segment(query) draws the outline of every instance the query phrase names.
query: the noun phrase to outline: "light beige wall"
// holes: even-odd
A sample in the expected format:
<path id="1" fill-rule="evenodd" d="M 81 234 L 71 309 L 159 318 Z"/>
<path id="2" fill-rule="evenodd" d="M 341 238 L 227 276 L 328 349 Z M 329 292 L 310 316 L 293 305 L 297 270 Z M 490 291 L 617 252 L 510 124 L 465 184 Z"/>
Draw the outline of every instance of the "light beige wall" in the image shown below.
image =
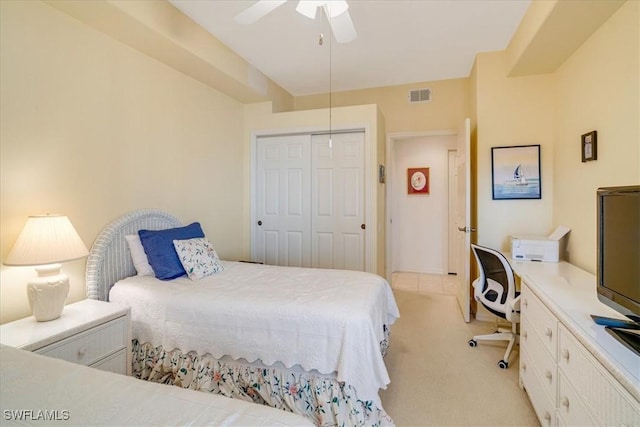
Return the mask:
<path id="1" fill-rule="evenodd" d="M 386 132 L 391 133 L 457 129 L 463 118 L 467 117 L 469 113 L 468 94 L 468 79 L 452 79 L 361 90 L 332 93 L 331 100 L 333 106 L 376 104 L 380 110 L 385 119 Z M 328 94 L 295 97 L 295 110 L 302 110 L 318 108 L 326 108 L 328 104 Z M 423 103 L 408 103 L 408 94 L 411 89 L 432 88 L 432 101 Z"/>
<path id="2" fill-rule="evenodd" d="M 554 133 L 555 183 L 553 205 L 553 222 L 566 224 L 572 229 L 568 243 L 569 261 L 593 274 L 596 269 L 596 189 L 601 186 L 610 186 L 640 184 L 640 2 L 628 1 L 581 46 L 556 72 L 555 81 L 556 91 L 555 95 L 556 117 Z M 598 131 L 597 161 L 581 163 L 581 135 L 592 130 Z"/>
<path id="3" fill-rule="evenodd" d="M 477 222 L 477 240 L 479 244 L 502 250 L 509 250 L 510 236 L 514 234 L 548 234 L 553 225 L 551 216 L 554 190 L 553 159 L 553 103 L 552 74 L 524 77 L 506 78 L 506 54 L 502 51 L 479 54 L 475 60 L 477 129 L 475 147 Z M 542 200 L 492 200 L 491 161 L 491 148 L 501 146 L 526 145 L 541 144 L 541 158 Z"/>
<path id="4" fill-rule="evenodd" d="M 240 166 L 244 161 L 242 105 L 211 88 L 92 29 L 44 3 L 32 1 L 1 1 L 0 6 L 0 86 L 1 90 L 0 143 L 0 210 L 1 260 L 5 259 L 28 215 L 54 211 L 68 215 L 86 244 L 90 246 L 102 228 L 121 214 L 136 208 L 159 208 L 171 212 L 185 222 L 198 220 L 223 257 L 232 259 L 241 257 L 244 249 L 242 240 L 245 174 Z M 26 279 L 35 275 L 31 267 L 2 267 L 0 274 L 0 323 L 29 315 L 25 287 Z M 72 281 L 69 303 L 85 298 L 84 277 L 85 260 L 63 264 Z"/>
<path id="5" fill-rule="evenodd" d="M 251 103 L 272 101 L 275 111 L 290 110 L 293 105 L 293 97 L 207 31 L 166 0 L 148 1 L 144 0 L 44 0 L 47 4 L 64 12 L 86 24 L 135 49 L 243 103 Z"/>
<path id="6" fill-rule="evenodd" d="M 331 109 L 331 121 L 328 108 L 288 112 L 272 113 L 271 103 L 245 105 L 244 121 L 245 159 L 244 174 L 248 177 L 252 176 L 254 148 L 257 135 L 292 133 L 299 133 L 335 130 L 365 129 L 365 139 L 367 162 L 365 169 L 365 198 L 367 206 L 372 208 L 367 210 L 368 220 L 368 228 L 366 245 L 369 250 L 369 271 L 384 275 L 385 262 L 384 243 L 384 202 L 383 190 L 378 182 L 378 165 L 384 161 L 384 132 L 384 122 L 376 105 L 362 105 L 346 107 L 336 107 Z M 244 216 L 246 226 L 244 230 L 244 244 L 247 249 L 251 247 L 251 182 L 245 182 L 246 202 Z"/>

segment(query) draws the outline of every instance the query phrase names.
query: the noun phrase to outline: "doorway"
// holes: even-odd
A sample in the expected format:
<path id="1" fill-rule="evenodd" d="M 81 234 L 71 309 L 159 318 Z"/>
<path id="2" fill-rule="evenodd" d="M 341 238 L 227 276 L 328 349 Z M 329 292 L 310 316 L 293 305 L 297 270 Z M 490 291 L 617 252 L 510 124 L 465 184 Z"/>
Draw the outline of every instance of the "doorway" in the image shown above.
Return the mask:
<path id="1" fill-rule="evenodd" d="M 449 219 L 454 213 L 449 211 L 453 205 L 449 203 L 451 187 L 451 175 L 455 175 L 455 170 L 451 172 L 451 153 L 455 153 L 457 146 L 456 131 L 439 131 L 426 133 L 389 135 L 387 141 L 387 162 L 388 170 L 387 193 L 387 211 L 388 215 L 387 234 L 387 271 L 389 275 L 399 271 L 427 274 L 446 274 L 450 273 L 449 249 L 452 245 L 449 230 L 452 226 Z M 429 193 L 409 194 L 407 173 L 409 168 L 429 168 Z"/>

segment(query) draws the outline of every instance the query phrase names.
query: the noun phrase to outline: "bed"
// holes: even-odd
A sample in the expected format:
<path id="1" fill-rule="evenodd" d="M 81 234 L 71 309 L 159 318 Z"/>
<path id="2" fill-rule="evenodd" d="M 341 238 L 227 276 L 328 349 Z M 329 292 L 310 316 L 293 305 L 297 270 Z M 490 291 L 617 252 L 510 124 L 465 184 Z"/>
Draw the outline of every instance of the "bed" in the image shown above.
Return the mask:
<path id="1" fill-rule="evenodd" d="M 221 261 L 220 272 L 195 281 L 185 277 L 160 281 L 154 277 L 137 275 L 125 237 L 143 230 L 164 230 L 184 226 L 175 217 L 162 211 L 140 210 L 125 215 L 106 227 L 93 245 L 87 263 L 87 297 L 130 306 L 132 314 L 133 374 L 139 378 L 223 395 L 263 404 L 303 415 L 318 425 L 394 425 L 382 407 L 378 392 L 390 382 L 383 358 L 389 346 L 390 327 L 400 315 L 390 287 L 383 278 L 369 273 L 337 270 L 269 266 L 250 263 Z"/>
<path id="2" fill-rule="evenodd" d="M 192 425 L 281 426 L 313 426 L 310 421 L 298 415 L 264 406 L 225 397 L 197 392 L 145 381 L 36 354 L 4 345 L 0 345 L 1 372 L 0 407 L 2 414 L 2 425 L 44 425 L 89 426 L 100 425 L 123 426 Z"/>

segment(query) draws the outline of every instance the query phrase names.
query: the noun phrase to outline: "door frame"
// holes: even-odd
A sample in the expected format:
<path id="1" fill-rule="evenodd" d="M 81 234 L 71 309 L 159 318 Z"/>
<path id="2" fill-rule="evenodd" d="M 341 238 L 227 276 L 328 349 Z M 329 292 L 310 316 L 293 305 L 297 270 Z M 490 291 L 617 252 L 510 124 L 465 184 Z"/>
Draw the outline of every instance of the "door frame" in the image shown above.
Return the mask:
<path id="1" fill-rule="evenodd" d="M 371 182 L 369 178 L 373 167 L 371 159 L 372 153 L 371 132 L 369 124 L 353 124 L 351 125 L 339 126 L 330 128 L 322 126 L 296 127 L 274 130 L 252 131 L 250 135 L 249 178 L 248 184 L 249 204 L 249 227 L 248 232 L 250 257 L 253 261 L 256 248 L 256 224 L 257 220 L 255 203 L 256 199 L 257 175 L 257 146 L 259 138 L 272 136 L 285 135 L 342 133 L 355 132 L 364 132 L 365 137 L 364 148 L 364 206 L 365 212 L 364 219 L 367 226 L 364 232 L 364 255 L 365 271 L 377 274 L 377 263 L 374 258 L 375 251 L 371 250 L 377 239 L 372 238 L 372 227 L 374 227 L 373 214 L 375 207 L 371 205 L 373 193 L 376 189 L 377 182 Z"/>
<path id="2" fill-rule="evenodd" d="M 447 130 L 442 130 L 414 132 L 388 133 L 386 139 L 386 151 L 385 155 L 386 161 L 386 190 L 385 194 L 386 214 L 386 231 L 385 235 L 386 239 L 385 256 L 386 261 L 385 269 L 387 282 L 391 283 L 393 261 L 392 257 L 393 225 L 393 216 L 394 210 L 392 185 L 394 173 L 394 160 L 393 156 L 395 144 L 400 141 L 408 139 L 413 139 L 423 137 L 431 137 L 456 135 L 460 132 L 456 129 L 449 129 Z"/>

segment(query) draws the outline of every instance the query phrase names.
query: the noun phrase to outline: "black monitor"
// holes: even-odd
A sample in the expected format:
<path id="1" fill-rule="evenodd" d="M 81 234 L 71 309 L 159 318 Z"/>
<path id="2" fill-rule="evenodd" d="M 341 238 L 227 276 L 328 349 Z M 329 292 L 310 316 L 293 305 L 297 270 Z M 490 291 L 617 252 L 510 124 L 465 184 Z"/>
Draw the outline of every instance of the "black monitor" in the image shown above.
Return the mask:
<path id="1" fill-rule="evenodd" d="M 638 186 L 612 187 L 601 188 L 597 189 L 597 221 L 598 225 L 597 236 L 597 290 L 599 300 L 625 315 L 640 316 L 640 185 Z"/>
<path id="2" fill-rule="evenodd" d="M 597 193 L 597 294 L 599 300 L 629 318 L 629 322 L 619 321 L 615 319 L 592 316 L 597 323 L 606 325 L 607 332 L 611 333 L 616 339 L 640 356 L 640 280 L 640 186 L 631 186 L 598 188 Z"/>

